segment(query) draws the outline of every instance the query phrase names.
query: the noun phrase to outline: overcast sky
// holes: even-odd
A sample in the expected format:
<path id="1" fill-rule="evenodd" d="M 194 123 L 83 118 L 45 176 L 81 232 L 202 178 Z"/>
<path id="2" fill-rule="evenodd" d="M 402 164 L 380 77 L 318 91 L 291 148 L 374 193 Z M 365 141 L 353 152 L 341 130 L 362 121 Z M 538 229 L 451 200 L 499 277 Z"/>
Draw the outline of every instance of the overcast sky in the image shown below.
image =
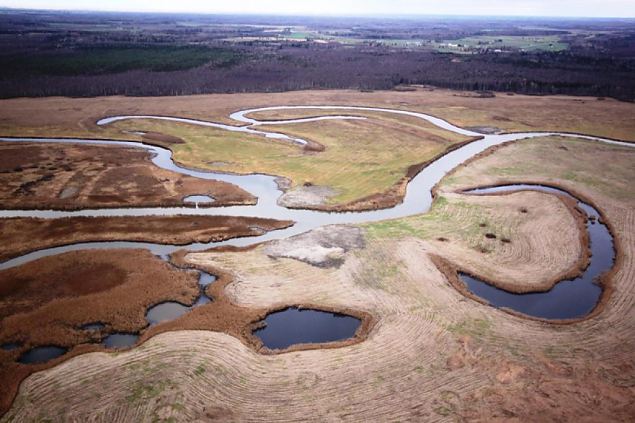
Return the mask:
<path id="1" fill-rule="evenodd" d="M 635 17 L 635 0 L 316 0 L 237 0 L 233 1 L 201 0 L 40 0 L 0 0 L 0 6 L 20 8 L 93 10 L 124 11 L 185 12 L 220 13 L 283 14 L 316 15 L 413 15 L 436 14 L 469 15 L 538 16 Z"/>

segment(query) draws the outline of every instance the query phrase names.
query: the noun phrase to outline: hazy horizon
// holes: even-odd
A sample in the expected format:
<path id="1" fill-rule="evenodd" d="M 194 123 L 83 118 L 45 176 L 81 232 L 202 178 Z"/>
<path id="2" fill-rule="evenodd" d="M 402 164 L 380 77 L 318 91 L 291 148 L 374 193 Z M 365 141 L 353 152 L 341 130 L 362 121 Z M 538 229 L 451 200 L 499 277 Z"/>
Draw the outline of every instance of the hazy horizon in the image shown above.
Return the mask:
<path id="1" fill-rule="evenodd" d="M 555 2 L 551 0 L 527 0 L 515 1 L 491 0 L 481 1 L 476 6 L 472 0 L 450 0 L 440 4 L 431 1 L 399 0 L 388 2 L 377 0 L 364 1 L 358 0 L 323 0 L 319 2 L 303 2 L 284 0 L 274 0 L 258 1 L 248 0 L 232 3 L 221 3 L 196 0 L 182 0 L 178 2 L 143 0 L 112 0 L 108 2 L 93 0 L 85 0 L 80 3 L 70 0 L 0 0 L 0 6 L 17 9 L 122 12 L 192 13 L 209 14 L 295 15 L 300 16 L 357 16 L 361 17 L 454 16 L 528 17 L 593 18 L 635 18 L 635 1 L 629 0 L 564 0 Z"/>

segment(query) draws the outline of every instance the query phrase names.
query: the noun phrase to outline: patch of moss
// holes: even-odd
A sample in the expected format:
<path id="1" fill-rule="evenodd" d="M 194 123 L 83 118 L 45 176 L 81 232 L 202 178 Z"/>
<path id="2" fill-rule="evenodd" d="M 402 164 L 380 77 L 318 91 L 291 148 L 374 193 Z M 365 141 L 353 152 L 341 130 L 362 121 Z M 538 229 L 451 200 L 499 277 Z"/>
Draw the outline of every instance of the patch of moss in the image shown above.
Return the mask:
<path id="1" fill-rule="evenodd" d="M 154 384 L 146 383 L 138 383 L 133 386 L 130 393 L 127 397 L 127 401 L 131 404 L 136 404 L 156 397 L 162 393 L 171 384 L 167 381 L 160 381 Z"/>
<path id="2" fill-rule="evenodd" d="M 450 325 L 447 329 L 452 333 L 459 335 L 472 335 L 478 338 L 485 336 L 491 332 L 491 322 L 486 319 L 471 319 L 469 320 L 465 320 L 461 322 Z"/>
<path id="3" fill-rule="evenodd" d="M 204 365 L 202 364 L 201 364 L 195 369 L 194 373 L 196 376 L 200 376 L 205 373 L 206 369 Z"/>

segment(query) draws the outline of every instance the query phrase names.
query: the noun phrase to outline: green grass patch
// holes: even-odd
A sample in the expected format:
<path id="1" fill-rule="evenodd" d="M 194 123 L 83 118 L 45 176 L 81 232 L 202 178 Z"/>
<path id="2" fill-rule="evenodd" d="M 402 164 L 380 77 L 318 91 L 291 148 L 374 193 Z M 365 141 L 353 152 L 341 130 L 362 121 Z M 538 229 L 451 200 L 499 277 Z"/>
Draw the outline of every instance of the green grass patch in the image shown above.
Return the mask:
<path id="1" fill-rule="evenodd" d="M 385 192 L 404 177 L 409 166 L 429 160 L 463 138 L 451 133 L 441 132 L 424 122 L 415 124 L 407 120 L 402 123 L 382 117 L 363 121 L 328 121 L 276 126 L 275 130 L 298 137 L 318 141 L 326 147 L 325 151 L 313 154 L 306 154 L 297 146 L 256 136 L 169 122 L 145 121 L 131 121 L 117 122 L 113 127 L 125 130 L 154 131 L 179 137 L 187 143 L 172 145 L 175 159 L 186 166 L 226 172 L 247 173 L 263 173 L 288 177 L 296 187 L 310 181 L 313 185 L 331 187 L 336 195 L 326 200 L 331 204 L 343 204 L 370 195 Z"/>
<path id="2" fill-rule="evenodd" d="M 491 332 L 491 321 L 484 319 L 474 319 L 470 320 L 466 320 L 449 326 L 448 329 L 449 332 L 459 335 L 474 335 L 479 338 L 485 336 Z"/>
<path id="3" fill-rule="evenodd" d="M 200 376 L 205 373 L 206 369 L 204 365 L 202 364 L 200 364 L 195 370 L 195 372 L 194 372 L 196 376 Z"/>
<path id="4" fill-rule="evenodd" d="M 139 383 L 135 384 L 132 388 L 130 393 L 127 398 L 128 402 L 132 404 L 143 402 L 156 397 L 162 393 L 171 384 L 166 381 L 160 381 L 153 384 Z"/>

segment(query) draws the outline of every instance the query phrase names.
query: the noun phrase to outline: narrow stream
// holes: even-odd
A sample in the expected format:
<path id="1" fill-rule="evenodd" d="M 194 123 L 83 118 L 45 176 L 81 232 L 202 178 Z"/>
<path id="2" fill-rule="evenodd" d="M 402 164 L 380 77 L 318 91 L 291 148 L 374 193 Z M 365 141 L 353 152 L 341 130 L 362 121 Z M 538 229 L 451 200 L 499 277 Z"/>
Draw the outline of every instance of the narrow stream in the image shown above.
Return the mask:
<path id="1" fill-rule="evenodd" d="M 248 126 L 233 126 L 199 120 L 160 116 L 115 116 L 99 120 L 98 125 L 106 125 L 117 121 L 139 119 L 156 119 L 212 127 L 234 132 L 242 132 L 305 146 L 307 141 L 282 134 L 253 129 L 257 127 L 337 119 L 366 119 L 358 116 L 341 115 L 272 121 L 260 121 L 247 117 L 250 113 L 272 110 L 301 109 L 314 110 L 371 111 L 411 116 L 427 121 L 443 129 L 466 136 L 482 137 L 443 156 L 430 164 L 411 180 L 402 203 L 389 209 L 360 212 L 332 213 L 308 210 L 293 210 L 278 205 L 277 200 L 282 195 L 272 175 L 241 175 L 195 170 L 179 166 L 173 160 L 171 151 L 162 147 L 136 142 L 76 139 L 44 138 L 0 138 L 0 142 L 71 143 L 93 145 L 111 145 L 144 149 L 152 153 L 152 162 L 160 168 L 202 179 L 223 181 L 235 184 L 258 198 L 256 206 L 212 207 L 197 207 L 202 198 L 195 198 L 193 202 L 196 206 L 139 208 L 89 209 L 73 211 L 49 210 L 0 210 L 0 218 L 21 217 L 57 218 L 79 216 L 97 217 L 152 216 L 188 215 L 193 216 L 241 216 L 296 221 L 292 227 L 256 236 L 209 243 L 194 243 L 184 246 L 122 241 L 80 243 L 43 249 L 0 263 L 0 270 L 18 266 L 40 258 L 73 251 L 103 249 L 146 249 L 166 261 L 173 252 L 184 248 L 192 252 L 205 250 L 221 245 L 244 246 L 300 234 L 324 225 L 365 223 L 426 213 L 432 205 L 432 189 L 446 174 L 467 160 L 493 146 L 512 141 L 554 135 L 577 138 L 628 147 L 635 145 L 596 137 L 553 132 L 535 132 L 495 135 L 484 135 L 458 127 L 444 120 L 421 113 L 379 108 L 343 106 L 281 106 L 247 110 L 234 113 L 231 118 Z M 584 281 L 563 281 L 547 293 L 519 295 L 507 293 L 464 275 L 462 277 L 471 291 L 497 307 L 508 307 L 529 315 L 551 319 L 559 319 L 585 316 L 593 309 L 602 290 L 592 283 L 595 277 L 611 267 L 614 256 L 612 238 L 601 232 L 607 228 L 603 224 L 590 225 L 589 230 L 592 239 L 593 257 L 592 264 L 582 277 Z M 312 342 L 330 342 L 323 339 L 333 340 L 313 324 L 325 317 L 317 309 L 310 313 L 291 308 L 268 316 L 267 327 L 257 333 L 268 348 L 280 348 L 297 343 Z M 147 319 L 151 325 L 177 318 L 194 307 L 212 301 L 203 294 L 204 284 L 213 282 L 213 275 L 206 275 L 200 279 L 201 294 L 192 307 L 173 302 L 158 304 L 148 310 Z M 58 347 L 37 347 L 20 356 L 20 362 L 36 362 L 43 357 L 51 359 L 66 352 Z M 106 337 L 103 343 L 108 348 L 120 348 L 134 345 L 138 339 L 138 334 L 114 333 Z M 472 190 L 471 194 L 489 194 L 508 187 L 500 187 L 483 190 Z M 598 212 L 587 204 L 578 203 L 591 217 Z M 352 322 L 347 321 L 348 338 L 354 334 Z M 538 189 L 538 187 L 518 185 L 508 189 Z M 326 322 L 340 322 L 333 327 L 340 327 L 343 321 L 329 317 Z M 563 191 L 545 187 L 545 192 L 556 192 L 569 195 Z M 302 322 L 302 330 L 292 329 L 295 322 Z M 605 258 L 602 251 L 613 251 Z M 283 330 L 274 329 L 281 323 Z"/>

